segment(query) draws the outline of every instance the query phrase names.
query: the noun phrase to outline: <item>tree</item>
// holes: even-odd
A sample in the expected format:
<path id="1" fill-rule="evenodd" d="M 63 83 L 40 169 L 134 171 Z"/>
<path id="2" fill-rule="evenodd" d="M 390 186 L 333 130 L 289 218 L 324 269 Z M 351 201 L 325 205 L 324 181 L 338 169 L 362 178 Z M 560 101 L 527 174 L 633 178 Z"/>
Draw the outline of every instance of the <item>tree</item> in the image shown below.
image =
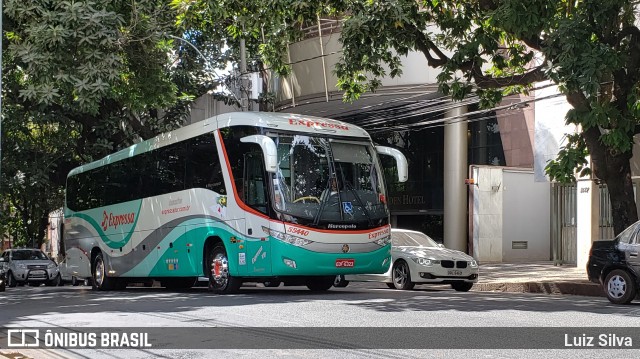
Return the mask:
<path id="1" fill-rule="evenodd" d="M 128 1 L 116 0 L 65 1 L 53 0 L 4 0 L 3 43 L 3 86 L 2 169 L 0 181 L 0 219 L 4 228 L 11 227 L 9 234 L 21 229 L 21 236 L 41 245 L 48 219 L 46 214 L 62 206 L 64 185 L 68 171 L 75 166 L 98 159 L 109 153 L 183 124 L 192 100 L 216 87 L 220 80 L 211 76 L 209 63 L 181 41 L 174 40 L 185 35 L 176 25 L 176 14 L 165 1 L 155 0 Z M 192 37 L 191 42 L 202 47 L 202 52 L 209 55 L 219 50 L 217 44 L 203 43 Z"/>
<path id="2" fill-rule="evenodd" d="M 344 91 L 344 98 L 349 101 L 356 99 L 365 91 L 373 91 L 380 86 L 380 78 L 387 75 L 396 76 L 402 74 L 401 57 L 411 51 L 422 52 L 430 66 L 442 69 L 438 79 L 440 91 L 458 100 L 473 94 L 479 95 L 481 107 L 491 108 L 505 96 L 529 91 L 536 82 L 549 80 L 556 84 L 573 107 L 566 115 L 566 122 L 580 125 L 581 133 L 572 137 L 557 161 L 550 163 L 547 170 L 551 177 L 562 180 L 573 179 L 574 169 L 584 174 L 590 171 L 607 184 L 611 197 L 614 231 L 619 233 L 638 218 L 634 199 L 630 167 L 634 134 L 640 133 L 640 31 L 636 25 L 636 2 L 619 0 L 586 0 L 580 1 L 522 0 L 393 0 L 307 1 L 273 0 L 253 12 L 260 15 L 258 23 L 271 19 L 266 28 L 257 26 L 254 20 L 244 22 L 244 33 L 263 33 L 263 38 L 255 37 L 264 61 L 273 69 L 286 73 L 283 42 L 300 39 L 299 27 L 317 22 L 317 16 L 338 15 L 344 18 L 341 40 L 343 47 L 341 59 L 335 70 L 339 78 L 338 86 Z M 229 2 L 229 6 L 249 9 L 264 2 Z M 216 1 L 184 1 L 214 6 Z M 584 158 L 586 152 L 591 156 L 590 168 Z"/>

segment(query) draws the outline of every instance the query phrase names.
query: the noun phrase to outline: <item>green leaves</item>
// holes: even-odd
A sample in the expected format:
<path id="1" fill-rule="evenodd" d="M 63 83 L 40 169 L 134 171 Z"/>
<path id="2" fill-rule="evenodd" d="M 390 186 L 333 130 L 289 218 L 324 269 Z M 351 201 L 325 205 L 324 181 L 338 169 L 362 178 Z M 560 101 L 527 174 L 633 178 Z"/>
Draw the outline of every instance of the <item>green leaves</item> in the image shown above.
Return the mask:
<path id="1" fill-rule="evenodd" d="M 69 170 L 78 165 L 101 157 L 115 150 L 181 125 L 186 117 L 189 103 L 218 84 L 209 77 L 203 61 L 193 61 L 193 52 L 169 40 L 168 34 L 183 34 L 182 30 L 175 27 L 176 17 L 165 1 L 151 0 L 130 2 L 105 0 L 75 1 L 4 0 L 4 41 L 9 43 L 3 54 L 3 73 L 2 170 L 0 200 L 11 209 L 11 213 L 0 212 L 0 226 L 8 221 L 21 228 L 28 228 L 29 238 L 42 238 L 48 212 L 62 206 L 64 184 Z M 201 42 L 203 52 L 217 59 L 223 52 L 217 43 Z M 193 42 L 201 40 L 193 34 Z"/>
<path id="2" fill-rule="evenodd" d="M 557 159 L 549 161 L 545 168 L 545 172 L 549 175 L 550 179 L 562 183 L 573 183 L 576 179 L 576 174 L 581 177 L 587 176 L 592 172 L 587 161 L 588 152 L 586 144 L 580 134 L 571 134 L 566 136 L 567 143 L 559 151 Z"/>

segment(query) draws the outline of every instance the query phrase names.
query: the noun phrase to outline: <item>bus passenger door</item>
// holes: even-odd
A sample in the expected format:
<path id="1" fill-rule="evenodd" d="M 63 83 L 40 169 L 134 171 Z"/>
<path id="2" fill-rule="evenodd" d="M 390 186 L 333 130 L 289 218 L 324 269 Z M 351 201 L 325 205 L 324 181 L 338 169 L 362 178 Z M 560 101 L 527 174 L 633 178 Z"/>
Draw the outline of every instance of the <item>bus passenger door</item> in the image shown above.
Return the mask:
<path id="1" fill-rule="evenodd" d="M 266 173 L 264 169 L 263 156 L 261 153 L 252 152 L 245 154 L 243 184 L 243 201 L 256 212 L 247 212 L 246 217 L 246 267 L 248 271 L 247 275 L 271 275 L 272 270 L 271 265 L 271 251 L 270 244 L 268 237 L 263 228 L 269 228 L 268 211 L 269 213 L 269 199 L 267 187 L 267 180 Z"/>

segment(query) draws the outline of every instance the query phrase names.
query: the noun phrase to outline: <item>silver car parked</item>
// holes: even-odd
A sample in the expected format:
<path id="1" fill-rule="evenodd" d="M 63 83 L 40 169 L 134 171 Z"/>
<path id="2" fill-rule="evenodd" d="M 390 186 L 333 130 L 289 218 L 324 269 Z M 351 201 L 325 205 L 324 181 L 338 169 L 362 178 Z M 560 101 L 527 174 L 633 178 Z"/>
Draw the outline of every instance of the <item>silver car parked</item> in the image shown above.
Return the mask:
<path id="1" fill-rule="evenodd" d="M 393 228 L 391 232 L 392 247 L 391 251 L 392 261 L 389 270 L 384 274 L 366 274 L 337 276 L 333 286 L 344 287 L 351 281 L 375 281 L 384 282 L 391 289 L 412 290 L 416 284 L 449 284 L 454 290 L 464 292 L 469 291 L 478 280 L 479 269 L 478 264 L 474 258 L 460 251 L 445 248 L 423 233 L 414 231 Z"/>
<path id="2" fill-rule="evenodd" d="M 6 272 L 7 286 L 14 287 L 19 284 L 29 283 L 29 285 L 38 286 L 44 283 L 49 286 L 55 286 L 60 284 L 60 275 L 57 264 L 39 249 L 9 249 L 4 251 L 0 260 L 0 264 Z"/>

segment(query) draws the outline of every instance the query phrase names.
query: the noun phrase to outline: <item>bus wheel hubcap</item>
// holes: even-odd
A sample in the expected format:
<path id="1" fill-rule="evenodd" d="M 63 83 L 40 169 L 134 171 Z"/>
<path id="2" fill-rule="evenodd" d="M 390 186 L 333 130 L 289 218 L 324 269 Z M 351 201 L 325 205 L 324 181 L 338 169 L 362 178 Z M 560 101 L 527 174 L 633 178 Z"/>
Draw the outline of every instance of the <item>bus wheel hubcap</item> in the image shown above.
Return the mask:
<path id="1" fill-rule="evenodd" d="M 99 286 L 101 286 L 103 281 L 103 263 L 102 261 L 98 261 L 96 264 L 95 275 L 96 284 Z"/>
<path id="2" fill-rule="evenodd" d="M 219 253 L 215 255 L 215 256 L 212 262 L 211 270 L 211 274 L 213 279 L 218 286 L 224 286 L 228 279 L 229 274 L 228 269 L 228 260 L 224 254 Z"/>

